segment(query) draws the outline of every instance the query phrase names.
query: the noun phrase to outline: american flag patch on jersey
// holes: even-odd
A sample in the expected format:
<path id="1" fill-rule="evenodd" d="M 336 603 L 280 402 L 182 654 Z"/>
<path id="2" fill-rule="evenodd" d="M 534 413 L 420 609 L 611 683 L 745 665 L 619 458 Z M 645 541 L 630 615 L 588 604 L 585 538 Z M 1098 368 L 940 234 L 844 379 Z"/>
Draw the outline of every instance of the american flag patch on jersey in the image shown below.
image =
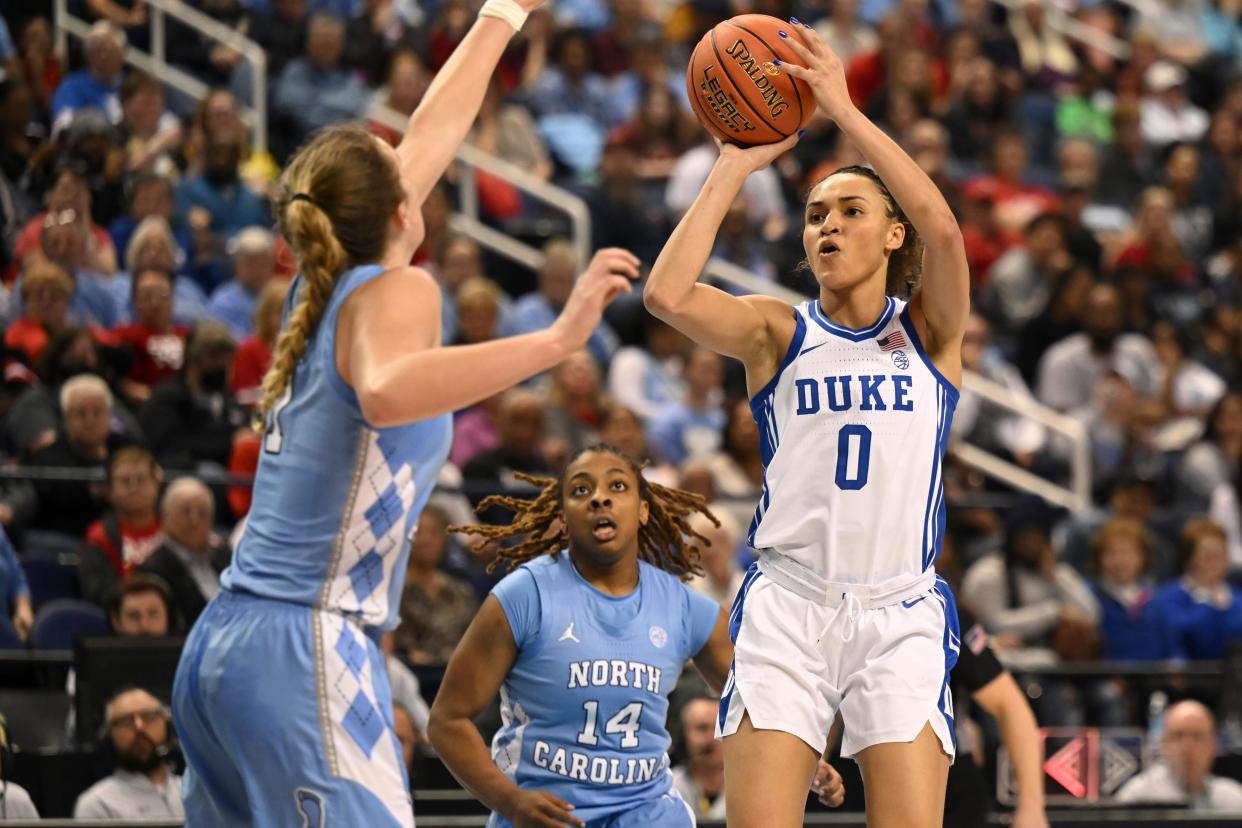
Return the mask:
<path id="1" fill-rule="evenodd" d="M 971 651 L 977 655 L 982 653 L 988 644 L 988 637 L 986 632 L 981 624 L 976 623 L 963 637 L 963 641 Z"/>
<path id="2" fill-rule="evenodd" d="M 907 343 L 903 333 L 899 330 L 895 330 L 886 336 L 877 341 L 882 351 L 892 351 L 901 348 L 906 347 Z"/>

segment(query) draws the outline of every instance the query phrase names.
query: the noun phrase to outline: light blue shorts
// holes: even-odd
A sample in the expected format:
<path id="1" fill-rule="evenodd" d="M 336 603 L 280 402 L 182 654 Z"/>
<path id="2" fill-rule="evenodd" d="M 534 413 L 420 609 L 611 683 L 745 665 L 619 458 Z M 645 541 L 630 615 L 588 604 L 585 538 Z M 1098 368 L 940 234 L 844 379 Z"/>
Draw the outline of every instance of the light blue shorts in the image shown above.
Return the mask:
<path id="1" fill-rule="evenodd" d="M 223 590 L 197 621 L 183 651 L 173 690 L 173 719 L 188 764 L 183 789 L 188 828 L 235 826 L 321 828 L 346 825 L 414 827 L 413 810 L 400 746 L 393 729 L 391 699 L 383 654 L 355 623 L 335 613 Z"/>

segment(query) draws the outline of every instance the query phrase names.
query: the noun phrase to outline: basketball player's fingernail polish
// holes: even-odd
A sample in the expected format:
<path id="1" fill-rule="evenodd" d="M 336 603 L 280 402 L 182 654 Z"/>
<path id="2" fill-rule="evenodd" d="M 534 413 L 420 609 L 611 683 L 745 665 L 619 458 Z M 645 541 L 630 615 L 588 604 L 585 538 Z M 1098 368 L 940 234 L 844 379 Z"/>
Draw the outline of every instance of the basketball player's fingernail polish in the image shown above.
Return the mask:
<path id="1" fill-rule="evenodd" d="M 806 133 L 806 129 L 800 129 L 797 134 L 799 138 L 803 137 Z"/>
<path id="2" fill-rule="evenodd" d="M 786 32 L 782 30 L 778 30 L 778 35 L 783 38 L 788 38 L 788 36 Z"/>
<path id="3" fill-rule="evenodd" d="M 778 67 L 781 65 L 781 61 L 778 59 L 773 60 L 773 65 Z"/>
<path id="4" fill-rule="evenodd" d="M 796 18 L 792 17 L 788 19 L 795 25 L 801 25 L 800 21 Z"/>
<path id="5" fill-rule="evenodd" d="M 803 26 L 808 29 L 812 29 L 813 27 L 809 24 L 805 23 L 802 23 Z"/>

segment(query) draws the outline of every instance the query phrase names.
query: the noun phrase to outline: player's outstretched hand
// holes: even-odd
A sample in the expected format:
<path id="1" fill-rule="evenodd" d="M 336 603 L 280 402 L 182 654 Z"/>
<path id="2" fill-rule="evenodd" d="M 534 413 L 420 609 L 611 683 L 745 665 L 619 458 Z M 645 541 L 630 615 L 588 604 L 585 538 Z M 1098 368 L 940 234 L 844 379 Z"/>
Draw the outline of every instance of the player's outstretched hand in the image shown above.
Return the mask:
<path id="1" fill-rule="evenodd" d="M 821 758 L 818 762 L 816 772 L 811 785 L 812 792 L 816 793 L 821 803 L 830 807 L 838 807 L 843 803 L 845 791 L 842 778 L 836 769 Z"/>
<path id="2" fill-rule="evenodd" d="M 789 28 L 782 32 L 784 41 L 797 56 L 797 62 L 783 62 L 779 65 L 792 76 L 806 81 L 811 87 L 819 109 L 830 118 L 834 119 L 854 106 L 849 94 L 843 65 L 839 57 L 813 28 L 791 18 Z"/>
<path id="3" fill-rule="evenodd" d="M 638 277 L 639 259 L 628 251 L 620 248 L 604 248 L 595 254 L 586 270 L 578 277 L 571 294 L 554 326 L 574 350 L 583 347 L 598 324 L 604 309 L 617 296 L 631 291 L 631 282 Z"/>
<path id="4" fill-rule="evenodd" d="M 586 824 L 571 813 L 573 806 L 547 792 L 541 791 L 521 791 L 513 807 L 507 815 L 516 828 L 563 828 L 567 825 L 572 826 L 582 826 Z"/>

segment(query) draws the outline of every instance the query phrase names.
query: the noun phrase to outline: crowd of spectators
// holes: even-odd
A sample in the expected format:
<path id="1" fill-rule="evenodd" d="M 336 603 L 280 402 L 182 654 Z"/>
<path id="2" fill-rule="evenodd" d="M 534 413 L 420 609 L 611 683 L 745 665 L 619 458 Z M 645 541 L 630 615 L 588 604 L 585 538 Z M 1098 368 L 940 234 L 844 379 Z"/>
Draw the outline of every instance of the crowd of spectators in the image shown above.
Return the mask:
<path id="1" fill-rule="evenodd" d="M 1090 445 L 1090 508 L 1070 513 L 1012 493 L 951 456 L 944 473 L 951 507 L 940 568 L 990 631 L 1004 662 L 1020 672 L 1080 659 L 1221 659 L 1242 635 L 1242 156 L 1242 23 L 1234 0 L 1022 0 L 1008 5 L 981 0 L 565 0 L 533 14 L 501 63 L 469 142 L 583 198 L 591 210 L 594 246 L 626 246 L 649 264 L 705 179 L 717 151 L 691 116 L 682 70 L 695 43 L 718 20 L 747 10 L 809 21 L 843 58 L 855 103 L 901 144 L 944 191 L 964 229 L 975 307 L 962 349 L 967 369 L 1081 423 Z M 0 369 L 0 451 L 10 467 L 90 471 L 90 482 L 51 475 L 0 481 L 0 523 L 18 551 L 0 556 L 0 607 L 23 638 L 36 612 L 19 561 L 52 540 L 79 545 L 79 596 L 108 609 L 137 572 L 166 586 L 170 628 L 184 631 L 214 594 L 250 492 L 219 483 L 222 472 L 252 473 L 260 450 L 251 422 L 293 264 L 274 228 L 266 196 L 282 163 L 313 130 L 341 118 L 361 118 L 385 141 L 414 107 L 473 19 L 473 0 L 192 0 L 188 3 L 258 42 L 267 52 L 268 147 L 256 147 L 249 125 L 253 68 L 240 54 L 169 20 L 164 54 L 213 91 L 198 102 L 123 64 L 124 46 L 151 47 L 144 0 L 83 0 L 69 5 L 95 21 L 86 39 L 59 53 L 45 4 L 23 0 L 0 16 Z M 602 438 L 647 461 L 646 475 L 703 494 L 722 518 L 697 587 L 727 606 L 751 554 L 744 538 L 764 471 L 741 370 L 622 301 L 580 351 L 538 380 L 459 412 L 445 486 L 419 521 L 390 664 L 441 665 L 500 572 L 487 572 L 490 551 L 448 534 L 488 492 L 520 485 L 515 473 L 553 474 L 576 449 Z M 467 344 L 544 327 L 562 308 L 576 272 L 563 220 L 497 177 L 453 168 L 424 205 L 427 240 L 415 257 L 444 287 L 443 342 Z M 825 172 L 863 159 L 818 115 L 793 151 L 749 180 L 721 229 L 714 255 L 809 297 L 815 288 L 800 265 L 801 194 Z M 1072 482 L 1072 445 L 1060 434 L 963 390 L 952 434 L 1058 485 Z M 1115 681 L 1084 688 L 1050 684 L 1039 713 L 1045 723 L 1136 723 L 1142 711 Z M 485 222 L 541 246 L 546 260 L 535 274 L 493 257 L 447 226 L 460 187 L 475 187 Z M 711 812 L 718 795 L 718 757 L 688 734 L 690 760 L 677 785 Z M 152 724 L 150 699 L 115 699 L 109 714 L 130 731 Z M 1069 37 L 1054 20 L 1068 16 L 1117 48 Z M 701 710 L 682 711 L 690 735 Z"/>

